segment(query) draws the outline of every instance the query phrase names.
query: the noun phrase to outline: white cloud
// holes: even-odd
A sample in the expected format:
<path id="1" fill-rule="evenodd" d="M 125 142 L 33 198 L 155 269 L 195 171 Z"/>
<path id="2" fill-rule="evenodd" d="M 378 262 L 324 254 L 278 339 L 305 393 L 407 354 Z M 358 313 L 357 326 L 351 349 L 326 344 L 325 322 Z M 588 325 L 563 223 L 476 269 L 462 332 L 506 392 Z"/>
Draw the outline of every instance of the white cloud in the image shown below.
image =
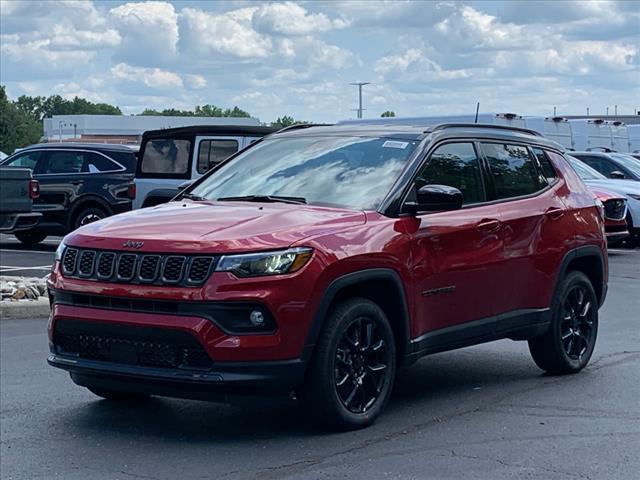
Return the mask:
<path id="1" fill-rule="evenodd" d="M 295 2 L 288 1 L 283 3 L 271 3 L 263 4 L 256 10 L 253 13 L 252 19 L 254 28 L 258 31 L 266 33 L 271 33 L 287 35 L 307 35 L 319 32 L 324 32 L 335 29 L 340 29 L 348 27 L 350 22 L 341 18 L 331 20 L 325 13 L 311 13 Z"/>
<path id="2" fill-rule="evenodd" d="M 53 25 L 51 44 L 52 48 L 85 50 L 94 49 L 98 49 L 115 47 L 119 45 L 121 38 L 117 30 L 113 29 L 107 29 L 103 31 L 76 30 L 67 25 L 59 24 Z"/>
<path id="3" fill-rule="evenodd" d="M 177 74 L 157 68 L 147 68 L 131 66 L 124 63 L 120 63 L 111 68 L 111 73 L 114 79 L 135 82 L 140 82 L 151 88 L 178 88 L 183 86 L 182 78 Z"/>
<path id="4" fill-rule="evenodd" d="M 116 58 L 122 60 L 147 66 L 154 64 L 165 64 L 175 56 L 179 34 L 177 21 L 178 17 L 173 5 L 167 2 L 146 1 L 137 3 L 126 3 L 110 10 L 111 19 L 118 29 L 122 39 L 120 47 L 116 52 Z"/>
<path id="5" fill-rule="evenodd" d="M 269 37 L 261 35 L 252 28 L 251 21 L 255 8 L 245 8 L 221 14 L 215 14 L 192 8 L 184 8 L 180 14 L 181 31 L 183 35 L 180 46 L 182 51 L 207 56 L 216 53 L 230 55 L 242 58 L 264 58 L 271 54 L 273 45 Z"/>
<path id="6" fill-rule="evenodd" d="M 190 89 L 197 90 L 205 88 L 207 85 L 207 81 L 204 76 L 196 74 L 188 74 L 184 76 L 185 83 Z"/>

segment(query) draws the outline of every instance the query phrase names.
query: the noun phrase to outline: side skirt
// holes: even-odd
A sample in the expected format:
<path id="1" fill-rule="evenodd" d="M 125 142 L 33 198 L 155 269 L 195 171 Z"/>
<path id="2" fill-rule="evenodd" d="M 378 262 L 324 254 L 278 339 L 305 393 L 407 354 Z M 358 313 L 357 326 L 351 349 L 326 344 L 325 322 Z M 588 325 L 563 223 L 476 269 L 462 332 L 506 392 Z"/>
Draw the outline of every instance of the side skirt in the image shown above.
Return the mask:
<path id="1" fill-rule="evenodd" d="M 506 338 L 517 340 L 524 340 L 542 335 L 548 330 L 551 320 L 551 308 L 517 310 L 512 312 L 439 329 L 428 332 L 415 339 L 411 340 L 410 362 L 416 360 L 422 356 Z"/>

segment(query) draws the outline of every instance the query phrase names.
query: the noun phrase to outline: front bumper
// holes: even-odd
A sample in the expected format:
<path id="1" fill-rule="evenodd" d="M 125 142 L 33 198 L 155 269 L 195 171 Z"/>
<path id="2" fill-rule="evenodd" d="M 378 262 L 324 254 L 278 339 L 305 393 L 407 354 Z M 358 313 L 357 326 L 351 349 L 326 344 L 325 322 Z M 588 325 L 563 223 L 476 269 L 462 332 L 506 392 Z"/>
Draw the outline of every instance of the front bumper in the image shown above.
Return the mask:
<path id="1" fill-rule="evenodd" d="M 129 392 L 192 399 L 216 401 L 227 401 L 231 395 L 257 396 L 288 393 L 301 385 L 304 379 L 305 363 L 300 359 L 272 362 L 220 362 L 209 371 L 186 371 L 175 369 L 154 368 L 83 359 L 52 353 L 46 358 L 49 365 L 68 371 L 76 384 L 86 387 L 97 387 Z"/>

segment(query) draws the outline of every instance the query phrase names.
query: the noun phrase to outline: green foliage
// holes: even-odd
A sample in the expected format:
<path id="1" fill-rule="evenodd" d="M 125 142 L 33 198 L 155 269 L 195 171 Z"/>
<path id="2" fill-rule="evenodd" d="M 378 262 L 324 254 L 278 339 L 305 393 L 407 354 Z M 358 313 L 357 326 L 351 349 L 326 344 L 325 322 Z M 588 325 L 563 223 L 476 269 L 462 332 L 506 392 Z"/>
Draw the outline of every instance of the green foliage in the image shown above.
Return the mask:
<path id="1" fill-rule="evenodd" d="M 139 115 L 174 116 L 185 116 L 208 117 L 243 117 L 245 118 L 250 117 L 250 114 L 236 106 L 231 109 L 223 109 L 214 105 L 209 104 L 201 106 L 196 106 L 195 111 L 185 110 L 180 110 L 173 108 L 165 109 L 161 111 L 153 109 L 146 109 Z"/>
<path id="2" fill-rule="evenodd" d="M 6 94 L 4 86 L 0 86 L 0 150 L 10 155 L 16 149 L 38 142 L 42 134 L 42 125 L 40 121 L 36 120 L 22 110 L 13 102 L 9 100 Z"/>
<path id="3" fill-rule="evenodd" d="M 381 115 L 381 117 L 394 117 L 396 116 L 395 112 L 389 110 L 384 112 Z"/>
<path id="4" fill-rule="evenodd" d="M 304 121 L 299 121 L 290 116 L 286 115 L 285 116 L 279 117 L 273 122 L 269 125 L 273 127 L 284 128 L 292 125 L 301 124 L 309 124 L 312 122 Z"/>

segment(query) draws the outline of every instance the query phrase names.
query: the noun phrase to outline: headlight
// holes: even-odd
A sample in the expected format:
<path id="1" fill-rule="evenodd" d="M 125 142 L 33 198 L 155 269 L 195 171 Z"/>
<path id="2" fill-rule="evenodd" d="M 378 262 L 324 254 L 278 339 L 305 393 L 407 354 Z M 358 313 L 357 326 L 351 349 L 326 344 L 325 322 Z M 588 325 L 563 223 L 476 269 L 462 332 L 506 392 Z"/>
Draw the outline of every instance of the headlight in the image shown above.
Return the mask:
<path id="1" fill-rule="evenodd" d="M 285 250 L 250 254 L 230 255 L 226 255 L 220 258 L 215 270 L 229 272 L 239 277 L 248 277 L 274 275 L 292 273 L 298 270 L 304 266 L 312 256 L 312 248 L 293 248 Z"/>
<path id="2" fill-rule="evenodd" d="M 55 261 L 62 261 L 62 259 L 63 253 L 66 247 L 66 246 L 63 241 L 61 241 L 56 250 L 55 255 Z"/>

